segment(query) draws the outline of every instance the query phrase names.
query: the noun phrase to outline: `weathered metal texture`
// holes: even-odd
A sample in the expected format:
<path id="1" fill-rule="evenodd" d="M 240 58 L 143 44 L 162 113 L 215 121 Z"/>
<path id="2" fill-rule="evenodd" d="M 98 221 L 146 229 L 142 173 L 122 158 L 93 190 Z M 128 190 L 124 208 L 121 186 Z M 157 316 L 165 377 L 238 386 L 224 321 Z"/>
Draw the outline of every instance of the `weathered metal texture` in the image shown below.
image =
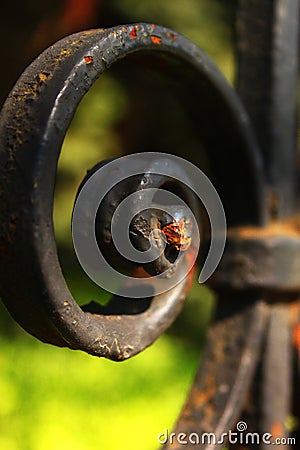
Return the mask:
<path id="1" fill-rule="evenodd" d="M 180 310 L 185 290 L 184 283 L 173 291 L 153 300 L 142 314 L 96 314 L 91 311 L 83 311 L 73 299 L 62 275 L 58 259 L 52 221 L 53 198 L 57 161 L 63 140 L 78 103 L 95 80 L 109 67 L 121 59 L 140 56 L 162 61 L 164 72 L 172 79 L 180 79 L 183 74 L 191 114 L 195 121 L 200 121 L 199 138 L 211 151 L 213 159 L 219 158 L 215 170 L 220 186 L 224 185 L 223 198 L 229 216 L 235 222 L 234 212 L 239 209 L 238 216 L 255 225 L 262 221 L 262 185 L 260 159 L 247 117 L 237 97 L 220 73 L 204 52 L 182 36 L 165 28 L 148 24 L 136 24 L 105 30 L 93 30 L 72 35 L 56 43 L 36 59 L 20 78 L 8 98 L 1 112 L 0 139 L 0 168 L 1 221 L 0 234 L 1 258 L 1 294 L 4 302 L 16 320 L 28 331 L 42 340 L 57 345 L 84 350 L 92 354 L 119 360 L 130 357 L 151 343 L 169 324 Z M 240 181 L 238 195 L 232 195 L 232 185 L 227 181 L 234 176 Z M 223 158 L 232 160 L 229 170 L 223 171 Z M 251 206 L 245 205 L 238 199 L 239 195 L 248 198 Z M 222 152 L 218 151 L 222 142 Z M 188 95 L 192 88 L 193 96 Z"/>
<path id="2" fill-rule="evenodd" d="M 263 169 L 267 194 L 264 204 L 266 222 L 265 227 L 239 227 L 229 230 L 226 251 L 219 267 L 210 282 L 212 287 L 220 291 L 224 289 L 254 289 L 290 291 L 299 291 L 300 287 L 300 233 L 298 212 L 296 208 L 297 128 L 298 37 L 299 33 L 299 0 L 288 2 L 281 0 L 242 0 L 238 2 L 237 15 L 237 90 L 251 118 L 258 140 L 264 163 Z"/>
<path id="3" fill-rule="evenodd" d="M 295 196 L 297 141 L 297 98 L 299 35 L 299 0 L 242 0 L 238 2 L 237 40 L 238 51 L 237 80 L 237 90 L 250 115 L 260 146 L 264 161 L 264 168 L 269 190 L 269 209 L 273 217 L 281 218 L 292 214 L 295 207 Z"/>
<path id="4" fill-rule="evenodd" d="M 200 441 L 196 448 L 204 449 L 223 448 L 226 444 L 229 435 L 222 438 L 222 433 L 228 433 L 229 428 L 234 430 L 234 426 L 244 406 L 247 393 L 259 356 L 266 323 L 268 308 L 261 302 L 246 297 L 240 302 L 233 301 L 227 308 L 222 301 L 219 305 L 216 321 L 210 328 L 205 352 L 194 384 L 191 390 L 186 404 L 174 431 L 177 435 L 164 448 L 180 449 L 181 445 L 177 440 L 179 433 L 185 433 L 185 438 L 180 439 L 188 441 L 184 448 L 191 449 L 195 447 L 195 433 L 199 436 Z"/>
<path id="5" fill-rule="evenodd" d="M 215 433 L 198 447 L 207 449 L 222 448 L 224 444 L 214 444 L 213 440 L 234 427 L 239 418 L 245 419 L 249 432 L 259 434 L 259 442 L 230 444 L 230 449 L 265 449 L 270 446 L 262 442 L 263 433 L 272 434 L 272 443 L 278 438 L 290 438 L 291 434 L 287 427 L 292 413 L 299 419 L 299 334 L 298 313 L 290 305 L 300 291 L 300 247 L 299 220 L 295 213 L 296 130 L 298 47 L 299 2 L 267 1 L 248 0 L 239 2 L 238 21 L 238 90 L 248 110 L 256 131 L 263 155 L 265 180 L 268 193 L 264 206 L 266 221 L 266 227 L 241 226 L 229 229 L 225 252 L 218 268 L 209 283 L 219 294 L 219 311 L 225 311 L 230 301 L 232 309 L 229 315 L 232 321 L 240 306 L 231 299 L 239 297 L 241 304 L 252 291 L 254 298 L 260 291 L 262 298 L 271 305 L 264 305 L 265 322 L 259 333 L 260 345 L 252 345 L 252 366 L 246 378 L 240 377 L 236 362 L 241 360 L 227 343 L 226 323 L 217 321 L 211 326 L 205 355 L 186 405 L 175 429 L 174 444 L 165 448 L 181 448 L 176 439 L 180 433 L 181 442 L 186 439 L 186 448 L 194 448 L 196 436 L 191 443 L 188 438 L 196 434 L 201 437 L 206 433 Z M 251 314 L 246 314 L 248 322 L 232 324 L 230 333 L 233 340 L 240 334 L 239 343 L 251 342 Z M 239 400 L 232 409 L 231 394 L 239 389 Z M 292 335 L 295 349 L 295 361 L 292 360 Z M 277 447 L 290 448 L 286 440 Z M 221 391 L 224 384 L 227 396 Z M 297 442 L 290 446 L 297 449 Z M 228 368 L 235 368 L 233 374 Z M 221 355 L 220 360 L 214 355 Z M 217 403 L 220 398 L 225 401 Z"/>
<path id="6" fill-rule="evenodd" d="M 292 411 L 293 417 L 299 422 L 293 425 L 293 429 L 292 434 L 298 444 L 300 441 L 300 428 L 299 424 L 300 414 L 300 304 L 298 300 L 297 302 L 291 305 L 290 310 L 291 333 L 293 354 L 292 352 L 293 362 L 293 392 Z"/>
<path id="7" fill-rule="evenodd" d="M 262 364 L 261 410 L 261 417 L 259 430 L 261 434 L 270 433 L 274 439 L 289 438 L 289 432 L 287 429 L 288 420 L 291 412 L 292 388 L 292 356 L 290 312 L 286 305 L 275 305 L 271 309 L 265 352 Z M 270 445 L 265 443 L 261 443 L 261 450 L 267 450 Z M 285 444 L 279 444 L 275 447 L 282 450 L 288 446 Z"/>
<path id="8" fill-rule="evenodd" d="M 299 427 L 297 422 L 299 415 L 299 379 L 297 373 L 297 357 L 293 353 L 292 339 L 299 320 L 299 301 L 294 299 L 280 303 L 280 293 L 277 300 L 273 298 L 273 302 L 266 304 L 268 318 L 262 338 L 262 344 L 256 371 L 247 394 L 247 401 L 243 411 L 239 418 L 246 423 L 247 427 L 243 437 L 243 442 L 228 446 L 231 450 L 244 450 L 265 449 L 273 445 L 280 448 L 298 448 Z M 250 436 L 246 440 L 246 432 Z M 264 443 L 263 436 L 267 437 Z"/>
<path id="9" fill-rule="evenodd" d="M 95 232 L 98 245 L 106 260 L 111 264 L 127 272 L 142 269 L 151 275 L 160 274 L 172 267 L 175 258 L 178 265 L 180 258 L 186 256 L 182 244 L 183 239 L 186 238 L 188 243 L 186 250 L 193 251 L 191 248 L 193 233 L 188 236 L 185 232 L 180 233 L 180 249 L 173 245 L 168 245 L 164 252 L 157 258 L 153 257 L 153 261 L 143 264 L 131 261 L 120 254 L 114 243 L 110 226 L 116 209 L 123 200 L 138 191 L 140 195 L 138 203 L 134 203 L 126 209 L 127 217 L 133 217 L 129 230 L 130 239 L 135 248 L 142 252 L 148 250 L 151 240 L 151 232 L 159 229 L 163 231 L 174 222 L 174 217 L 177 216 L 177 224 L 182 220 L 187 223 L 192 221 L 192 217 L 186 208 L 177 204 L 167 208 L 174 211 L 172 217 L 165 211 L 163 205 L 153 204 L 151 209 L 139 210 L 142 202 L 142 193 L 149 189 L 164 190 L 167 186 L 169 192 L 180 194 L 180 200 L 190 207 L 197 222 L 197 228 L 202 229 L 199 214 L 199 201 L 196 195 L 181 182 L 175 178 L 152 173 L 142 173 L 142 174 L 130 177 L 114 185 L 102 200 L 97 212 L 95 220 Z M 109 161 L 103 161 L 89 170 L 78 189 L 78 194 L 89 179 L 99 168 L 104 166 Z M 188 175 L 180 166 L 173 161 L 172 166 L 173 175 L 181 175 L 182 179 L 187 179 Z M 155 239 L 156 245 L 164 246 L 164 238 L 156 234 Z M 181 248 L 181 255 L 177 254 Z M 113 180 L 113 173 L 110 178 Z"/>
<path id="10" fill-rule="evenodd" d="M 237 290 L 258 289 L 268 291 L 297 292 L 300 288 L 300 233 L 299 218 L 298 216 L 289 220 L 278 222 L 274 221 L 268 226 L 262 228 L 254 227 L 238 227 L 228 231 L 226 246 L 225 251 L 219 266 L 214 274 L 209 281 L 210 285 L 219 292 L 223 290 Z"/>

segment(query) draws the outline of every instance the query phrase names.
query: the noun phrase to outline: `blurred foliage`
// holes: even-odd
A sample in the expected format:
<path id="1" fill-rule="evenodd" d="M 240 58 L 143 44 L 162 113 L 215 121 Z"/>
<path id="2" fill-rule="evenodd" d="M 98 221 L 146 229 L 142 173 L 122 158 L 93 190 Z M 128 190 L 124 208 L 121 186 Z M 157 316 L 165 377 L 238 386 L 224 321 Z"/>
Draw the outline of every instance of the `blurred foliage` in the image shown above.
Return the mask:
<path id="1" fill-rule="evenodd" d="M 232 81 L 234 74 L 234 53 L 232 44 L 233 32 L 232 23 L 234 19 L 234 9 L 235 1 L 222 0 L 185 0 L 184 3 L 180 0 L 167 1 L 163 2 L 159 0 L 146 1 L 132 0 L 123 0 L 122 2 L 112 1 L 113 8 L 120 18 L 125 18 L 131 23 L 140 21 L 157 23 L 174 29 L 193 41 L 207 52 L 210 57 L 216 62 L 226 77 Z"/>
<path id="2" fill-rule="evenodd" d="M 81 353 L 44 345 L 24 333 L 9 317 L 5 311 L 1 311 L 0 396 L 0 448 L 7 450 L 89 450 L 99 448 L 106 449 L 157 449 L 157 434 L 172 426 L 186 397 L 187 390 L 192 381 L 204 343 L 206 329 L 213 310 L 213 299 L 209 291 L 195 283 L 183 312 L 169 332 L 147 351 L 129 361 L 119 364 L 97 359 Z M 73 251 L 70 226 L 72 210 L 77 188 L 87 170 L 100 160 L 130 152 L 130 148 L 124 148 L 124 122 L 134 100 L 119 78 L 106 73 L 91 89 L 80 104 L 65 140 L 59 164 L 56 187 L 54 214 L 55 229 L 62 267 L 71 291 L 78 303 L 83 304 L 92 300 L 107 302 L 108 296 L 90 281 L 80 268 Z M 128 0 L 101 2 L 103 16 L 99 15 L 97 25 L 101 26 L 139 21 L 159 23 L 177 30 L 193 40 L 211 56 L 232 83 L 234 73 L 234 53 L 231 43 L 232 2 L 212 0 L 174 0 L 170 2 Z M 186 154 L 183 149 L 181 156 Z"/>

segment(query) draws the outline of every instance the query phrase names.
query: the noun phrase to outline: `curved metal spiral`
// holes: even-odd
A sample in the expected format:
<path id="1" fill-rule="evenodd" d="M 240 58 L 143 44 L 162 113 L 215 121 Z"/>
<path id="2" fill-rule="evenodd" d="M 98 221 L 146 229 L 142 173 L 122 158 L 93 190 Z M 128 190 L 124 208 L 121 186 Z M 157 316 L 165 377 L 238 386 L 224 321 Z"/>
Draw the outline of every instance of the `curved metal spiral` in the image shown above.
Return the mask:
<path id="1" fill-rule="evenodd" d="M 57 160 L 64 137 L 79 101 L 93 83 L 104 71 L 123 58 L 137 62 L 150 58 L 154 66 L 158 63 L 165 76 L 173 81 L 184 79 L 181 93 L 192 121 L 196 124 L 199 139 L 209 151 L 208 155 L 215 167 L 215 175 L 230 222 L 235 224 L 242 217 L 243 222 L 254 224 L 262 222 L 260 161 L 247 116 L 233 91 L 204 52 L 182 36 L 163 27 L 147 24 L 136 24 L 104 30 L 93 30 L 72 35 L 56 43 L 35 60 L 18 81 L 8 98 L 1 112 L 0 139 L 0 164 L 1 226 L 0 230 L 1 260 L 1 292 L 4 302 L 17 321 L 29 332 L 43 341 L 62 346 L 84 350 L 92 354 L 119 360 L 130 357 L 151 343 L 170 323 L 180 310 L 185 292 L 185 282 L 160 297 L 155 297 L 146 311 L 134 315 L 126 313 L 118 306 L 112 311 L 94 311 L 88 306 L 84 312 L 72 298 L 61 272 L 53 233 L 52 210 Z M 240 188 L 233 196 L 226 179 L 236 176 Z M 229 171 L 224 173 L 221 161 L 230 158 L 232 162 Z M 247 205 L 242 200 L 249 197 Z M 239 209 L 238 219 L 236 215 L 237 205 Z M 14 281 L 18 273 L 18 284 Z"/>

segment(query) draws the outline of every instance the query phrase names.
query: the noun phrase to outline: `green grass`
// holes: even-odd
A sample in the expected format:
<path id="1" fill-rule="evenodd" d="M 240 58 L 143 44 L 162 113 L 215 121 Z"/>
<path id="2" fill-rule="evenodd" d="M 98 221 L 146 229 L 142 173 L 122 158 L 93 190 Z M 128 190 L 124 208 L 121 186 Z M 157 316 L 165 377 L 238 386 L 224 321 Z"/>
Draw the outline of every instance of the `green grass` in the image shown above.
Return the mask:
<path id="1" fill-rule="evenodd" d="M 0 311 L 0 450 L 94 450 L 98 449 L 113 450 L 121 449 L 152 450 L 158 448 L 157 435 L 167 429 L 171 430 L 183 405 L 197 369 L 204 342 L 205 329 L 212 311 L 213 301 L 208 291 L 195 284 L 188 302 L 179 318 L 168 334 L 163 335 L 156 343 L 142 353 L 127 361 L 119 363 L 97 358 L 78 351 L 58 348 L 40 342 L 27 334 L 14 323 L 4 308 Z"/>
<path id="2" fill-rule="evenodd" d="M 7 450 L 44 450 L 137 449 L 154 449 L 158 447 L 156 436 L 167 428 L 171 429 L 183 403 L 197 367 L 197 355 L 195 350 L 189 348 L 178 339 L 165 336 L 143 353 L 128 361 L 121 363 L 115 363 L 66 349 L 61 349 L 40 343 L 32 338 L 23 335 L 14 340 L 1 337 L 0 376 L 0 448 Z"/>

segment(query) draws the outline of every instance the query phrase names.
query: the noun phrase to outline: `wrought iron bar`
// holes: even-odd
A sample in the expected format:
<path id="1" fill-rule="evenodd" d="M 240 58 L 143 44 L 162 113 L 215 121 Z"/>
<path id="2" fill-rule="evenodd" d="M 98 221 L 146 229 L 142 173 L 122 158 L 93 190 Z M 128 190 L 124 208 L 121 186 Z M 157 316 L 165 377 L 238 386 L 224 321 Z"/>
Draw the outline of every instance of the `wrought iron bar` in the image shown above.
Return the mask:
<path id="1" fill-rule="evenodd" d="M 295 212 L 295 187 L 297 148 L 297 93 L 298 71 L 299 35 L 299 2 L 295 0 L 247 0 L 239 2 L 237 14 L 237 31 L 238 63 L 237 90 L 249 114 L 257 135 L 264 161 L 264 169 L 269 192 L 268 213 L 273 219 L 287 217 Z"/>

